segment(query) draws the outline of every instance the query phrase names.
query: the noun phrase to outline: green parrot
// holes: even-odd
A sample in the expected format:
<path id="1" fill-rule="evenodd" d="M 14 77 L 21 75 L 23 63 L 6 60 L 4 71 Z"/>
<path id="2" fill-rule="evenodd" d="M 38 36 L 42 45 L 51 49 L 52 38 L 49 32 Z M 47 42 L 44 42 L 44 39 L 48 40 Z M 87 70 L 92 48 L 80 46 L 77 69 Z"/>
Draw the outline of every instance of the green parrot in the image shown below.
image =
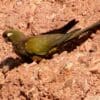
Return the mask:
<path id="1" fill-rule="evenodd" d="M 76 29 L 72 31 L 68 32 L 67 32 L 64 34 L 63 34 L 59 32 L 55 34 L 56 33 L 38 35 L 36 36 L 26 37 L 25 34 L 24 34 L 21 32 L 17 30 L 10 30 L 6 31 L 3 33 L 3 37 L 7 39 L 12 42 L 12 44 L 15 50 L 15 52 L 23 57 L 28 57 L 30 58 L 34 56 L 34 55 L 39 56 L 45 56 L 49 54 L 53 51 L 55 51 L 57 47 L 64 43 L 80 36 L 84 34 L 88 33 L 88 31 L 89 31 L 99 26 L 100 26 L 100 21 L 99 21 L 95 23 L 90 26 L 83 29 Z"/>

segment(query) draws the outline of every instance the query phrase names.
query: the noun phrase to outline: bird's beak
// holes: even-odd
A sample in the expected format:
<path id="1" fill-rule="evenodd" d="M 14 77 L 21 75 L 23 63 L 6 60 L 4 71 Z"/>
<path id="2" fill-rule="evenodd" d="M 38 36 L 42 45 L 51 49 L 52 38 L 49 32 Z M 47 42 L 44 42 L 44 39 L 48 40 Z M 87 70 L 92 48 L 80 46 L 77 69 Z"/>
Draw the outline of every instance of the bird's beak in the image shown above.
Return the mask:
<path id="1" fill-rule="evenodd" d="M 5 42 L 9 42 L 10 41 L 9 37 L 13 34 L 11 33 L 4 32 L 3 35 L 3 39 L 4 37 Z"/>

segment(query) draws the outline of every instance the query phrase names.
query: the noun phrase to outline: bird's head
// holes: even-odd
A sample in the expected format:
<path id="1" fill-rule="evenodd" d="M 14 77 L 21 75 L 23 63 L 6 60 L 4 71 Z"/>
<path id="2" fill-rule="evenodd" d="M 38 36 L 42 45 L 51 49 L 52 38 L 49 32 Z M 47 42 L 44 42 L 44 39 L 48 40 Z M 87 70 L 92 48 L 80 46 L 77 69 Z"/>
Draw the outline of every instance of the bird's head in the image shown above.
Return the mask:
<path id="1" fill-rule="evenodd" d="M 10 42 L 15 43 L 21 41 L 25 39 L 25 35 L 21 32 L 17 30 L 7 30 L 9 31 L 5 31 L 3 34 L 4 39 L 7 41 L 12 41 Z"/>

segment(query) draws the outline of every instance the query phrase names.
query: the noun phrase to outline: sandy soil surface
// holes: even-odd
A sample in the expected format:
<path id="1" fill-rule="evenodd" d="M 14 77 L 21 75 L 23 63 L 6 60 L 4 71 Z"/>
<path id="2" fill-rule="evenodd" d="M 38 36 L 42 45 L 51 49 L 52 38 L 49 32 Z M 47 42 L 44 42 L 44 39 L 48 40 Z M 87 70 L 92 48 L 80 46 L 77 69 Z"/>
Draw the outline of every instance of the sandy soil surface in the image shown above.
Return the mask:
<path id="1" fill-rule="evenodd" d="M 57 29 L 63 26 L 71 20 L 74 19 L 79 20 L 79 22 L 75 27 L 79 28 L 77 27 L 83 28 L 95 22 L 100 19 L 100 0 L 0 0 L 0 100 L 100 100 L 100 29 L 99 29 L 94 32 L 80 44 L 79 41 L 72 41 L 74 42 L 70 43 L 70 46 L 68 47 L 59 54 L 57 53 L 53 55 L 53 58 L 49 59 L 44 59 L 38 64 L 34 61 L 31 63 L 22 63 L 17 59 L 18 57 L 14 51 L 13 50 L 11 43 L 6 43 L 3 38 L 2 35 L 4 31 L 10 28 L 13 28 L 18 29 L 23 32 L 27 35 L 36 35 L 41 34 L 47 32 L 51 30 Z M 69 53 L 67 50 L 67 48 L 73 48 Z"/>

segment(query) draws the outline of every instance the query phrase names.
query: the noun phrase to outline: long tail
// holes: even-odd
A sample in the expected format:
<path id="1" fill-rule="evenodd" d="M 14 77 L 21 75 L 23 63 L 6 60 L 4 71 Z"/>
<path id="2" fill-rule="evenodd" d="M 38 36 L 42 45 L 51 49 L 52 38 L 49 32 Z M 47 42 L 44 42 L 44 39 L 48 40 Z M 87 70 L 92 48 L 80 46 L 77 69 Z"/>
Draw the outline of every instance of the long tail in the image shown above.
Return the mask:
<path id="1" fill-rule="evenodd" d="M 65 37 L 65 41 L 68 41 L 81 35 L 84 33 L 88 33 L 88 31 L 92 30 L 98 27 L 100 27 L 100 20 L 90 26 L 83 29 L 82 30 L 78 29 L 75 30 L 65 34 L 64 39 Z"/>

